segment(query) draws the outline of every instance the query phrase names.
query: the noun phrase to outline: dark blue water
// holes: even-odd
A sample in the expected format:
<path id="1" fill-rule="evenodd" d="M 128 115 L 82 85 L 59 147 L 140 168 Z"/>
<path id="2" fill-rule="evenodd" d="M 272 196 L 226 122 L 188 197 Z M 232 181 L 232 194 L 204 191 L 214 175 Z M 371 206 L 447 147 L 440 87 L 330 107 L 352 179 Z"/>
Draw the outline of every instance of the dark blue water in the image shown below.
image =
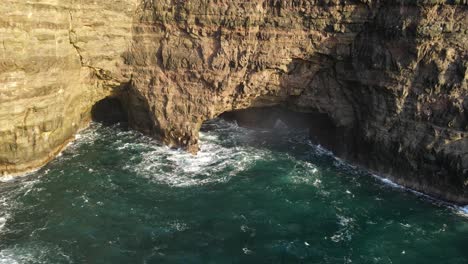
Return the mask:
<path id="1" fill-rule="evenodd" d="M 167 148 L 136 132 L 93 124 L 57 159 L 36 173 L 19 180 L 0 183 L 0 263 L 357 263 L 468 263 L 468 219 L 462 209 L 432 201 L 424 197 L 386 183 L 367 173 L 344 164 L 319 147 L 312 146 L 307 140 L 307 132 L 276 129 L 272 131 L 249 130 L 218 120 L 205 124 L 201 137 L 201 152 L 196 156 Z"/>

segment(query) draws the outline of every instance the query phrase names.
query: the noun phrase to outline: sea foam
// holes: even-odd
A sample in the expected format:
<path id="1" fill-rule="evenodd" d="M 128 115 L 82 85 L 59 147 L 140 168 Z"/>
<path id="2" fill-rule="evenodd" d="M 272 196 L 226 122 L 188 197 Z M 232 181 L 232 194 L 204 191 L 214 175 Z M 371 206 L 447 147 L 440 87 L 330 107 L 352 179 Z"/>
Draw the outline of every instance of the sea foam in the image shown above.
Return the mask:
<path id="1" fill-rule="evenodd" d="M 265 151 L 261 151 L 245 146 L 226 146 L 222 143 L 227 139 L 220 138 L 217 134 L 210 132 L 200 132 L 200 150 L 196 156 L 180 149 L 172 149 L 165 146 L 148 143 L 144 148 L 146 148 L 141 155 L 141 161 L 135 165 L 127 166 L 127 169 L 131 170 L 137 174 L 157 182 L 175 187 L 183 187 L 208 184 L 213 183 L 221 183 L 229 181 L 231 177 L 248 168 L 257 160 L 263 158 Z M 226 123 L 222 123 L 214 125 L 217 132 L 222 131 L 229 132 L 234 140 L 242 136 L 240 128 L 234 125 Z M 127 148 L 133 148 L 137 146 L 129 144 Z"/>

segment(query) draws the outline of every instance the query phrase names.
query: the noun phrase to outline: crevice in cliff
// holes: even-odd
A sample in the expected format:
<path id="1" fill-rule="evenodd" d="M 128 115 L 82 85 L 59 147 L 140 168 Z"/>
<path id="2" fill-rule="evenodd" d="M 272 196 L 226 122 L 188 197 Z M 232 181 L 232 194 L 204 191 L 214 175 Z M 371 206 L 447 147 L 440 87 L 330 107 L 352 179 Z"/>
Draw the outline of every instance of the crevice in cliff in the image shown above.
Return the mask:
<path id="1" fill-rule="evenodd" d="M 68 10 L 69 16 L 69 28 L 68 33 L 69 41 L 70 45 L 74 48 L 79 58 L 80 63 L 81 67 L 89 68 L 93 73 L 99 80 L 110 81 L 115 79 L 111 77 L 109 72 L 101 68 L 95 67 L 86 63 L 83 55 L 80 48 L 77 43 L 77 35 L 75 30 L 73 27 L 73 16 L 72 11 Z"/>
<path id="2" fill-rule="evenodd" d="M 80 60 L 80 63 L 82 67 L 85 66 L 83 61 L 83 57 L 80 51 L 80 49 L 76 42 L 75 37 L 76 39 L 76 34 L 73 28 L 73 15 L 71 11 L 69 11 L 69 29 L 68 34 L 69 38 L 69 42 L 76 51 L 77 54 Z"/>

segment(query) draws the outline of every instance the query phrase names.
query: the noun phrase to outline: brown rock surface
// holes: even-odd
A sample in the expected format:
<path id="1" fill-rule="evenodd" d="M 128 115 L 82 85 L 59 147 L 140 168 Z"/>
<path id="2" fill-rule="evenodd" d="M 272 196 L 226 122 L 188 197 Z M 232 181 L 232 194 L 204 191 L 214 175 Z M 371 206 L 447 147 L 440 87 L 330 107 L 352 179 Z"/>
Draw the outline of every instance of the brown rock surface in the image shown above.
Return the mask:
<path id="1" fill-rule="evenodd" d="M 107 1 L 74 0 L 64 1 L 42 0 L 30 1 L 8 0 L 1 7 L 0 41 L 4 44 L 0 50 L 0 168 L 5 173 L 20 172 L 40 165 L 50 158 L 88 121 L 92 105 L 107 96 L 118 96 L 127 108 L 130 124 L 135 128 L 158 137 L 171 146 L 181 146 L 194 153 L 198 150 L 198 131 L 202 123 L 225 112 L 250 108 L 278 106 L 294 111 L 313 114 L 306 125 L 311 127 L 311 136 L 340 155 L 376 171 L 387 174 L 397 181 L 421 191 L 460 203 L 468 203 L 468 69 L 468 10 L 466 1 L 421 1 L 281 0 L 249 1 L 222 0 L 174 1 L 133 0 Z"/>
<path id="2" fill-rule="evenodd" d="M 106 96 L 117 92 L 116 88 L 130 79 L 122 73 L 123 58 L 121 54 L 128 50 L 136 1 L 131 0 L 113 1 L 67 0 L 38 0 L 32 1 L 4 0 L 0 6 L 0 104 L 0 172 L 7 173 L 22 172 L 39 167 L 54 157 L 79 129 L 87 124 L 91 107 L 98 100 Z"/>

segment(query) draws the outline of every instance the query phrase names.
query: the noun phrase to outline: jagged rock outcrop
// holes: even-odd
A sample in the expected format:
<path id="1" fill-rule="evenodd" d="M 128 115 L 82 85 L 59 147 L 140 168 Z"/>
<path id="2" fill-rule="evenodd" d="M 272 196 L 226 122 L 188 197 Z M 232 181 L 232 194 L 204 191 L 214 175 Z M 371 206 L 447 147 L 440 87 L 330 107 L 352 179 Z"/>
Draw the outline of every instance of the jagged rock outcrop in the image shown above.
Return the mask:
<path id="1" fill-rule="evenodd" d="M 181 146 L 194 153 L 198 150 L 198 131 L 202 123 L 225 112 L 251 108 L 277 106 L 318 117 L 307 122 L 313 139 L 329 147 L 339 155 L 377 171 L 391 175 L 398 182 L 430 194 L 461 203 L 468 203 L 468 93 L 467 82 L 468 10 L 466 1 L 456 1 L 272 0 L 256 1 L 210 0 L 187 1 L 153 0 L 89 1 L 85 0 L 55 1 L 39 0 L 22 4 L 17 0 L 9 0 L 0 9 L 6 15 L 1 18 L 3 53 L 0 59 L 0 165 L 6 173 L 21 171 L 40 165 L 56 153 L 89 118 L 92 105 L 106 96 L 118 96 L 127 109 L 131 126 L 158 137 L 171 146 Z"/>

